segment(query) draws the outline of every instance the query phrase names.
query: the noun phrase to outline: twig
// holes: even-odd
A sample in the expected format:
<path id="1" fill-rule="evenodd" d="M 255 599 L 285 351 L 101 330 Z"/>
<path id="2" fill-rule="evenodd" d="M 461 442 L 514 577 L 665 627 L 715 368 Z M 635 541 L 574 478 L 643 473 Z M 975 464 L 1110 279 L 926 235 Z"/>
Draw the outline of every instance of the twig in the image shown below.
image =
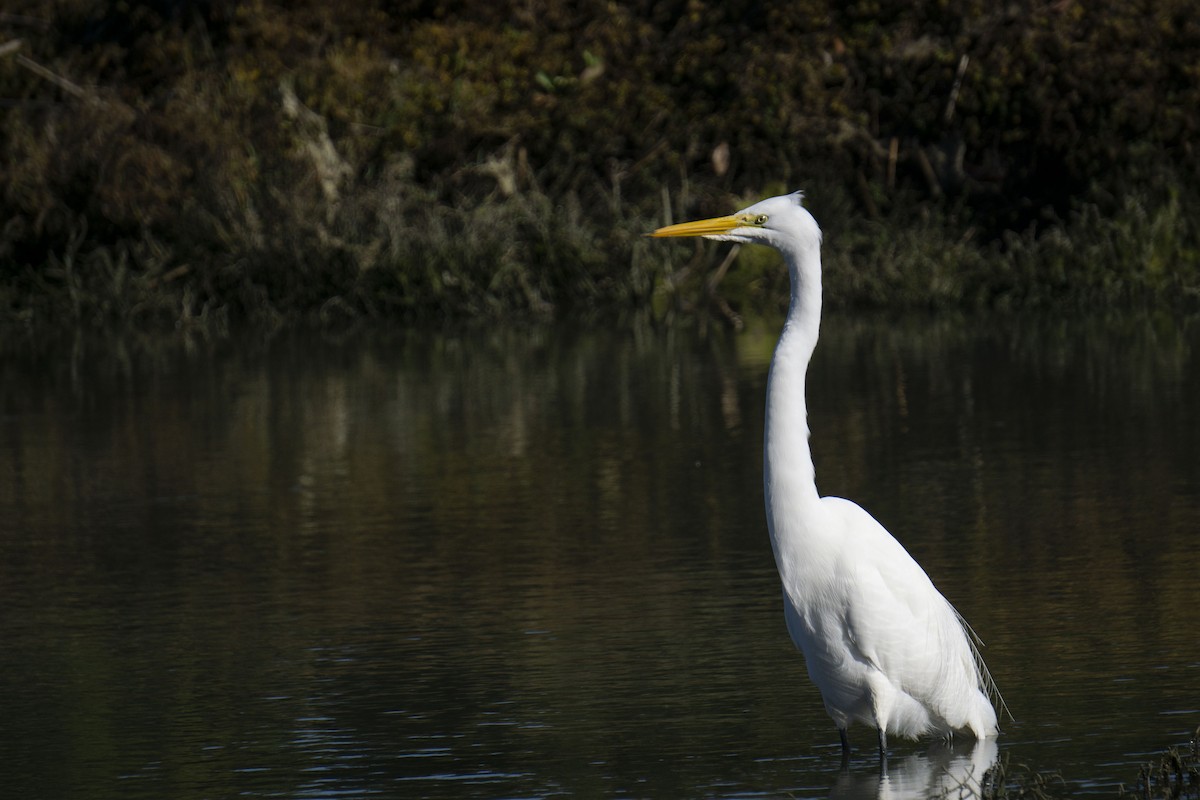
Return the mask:
<path id="1" fill-rule="evenodd" d="M 890 191 L 895 188 L 896 168 L 899 152 L 899 141 L 897 137 L 893 137 L 890 141 L 888 152 L 887 173 L 887 187 Z"/>
<path id="2" fill-rule="evenodd" d="M 729 268 L 735 260 L 740 250 L 741 244 L 734 244 L 721 264 L 709 280 L 707 285 L 707 289 L 710 294 L 714 293 L 716 288 L 722 280 Z"/>
<path id="3" fill-rule="evenodd" d="M 18 54 L 15 59 L 17 63 L 33 72 L 44 79 L 49 81 L 65 91 L 81 99 L 87 99 L 90 95 L 85 89 L 21 54 Z"/>
<path id="4" fill-rule="evenodd" d="M 729 304 L 724 298 L 717 294 L 716 289 L 728 270 L 735 260 L 740 250 L 741 244 L 734 244 L 727 255 L 714 274 L 707 283 L 707 293 L 710 300 L 736 331 L 741 331 L 744 324 L 742 318 Z"/>
<path id="5" fill-rule="evenodd" d="M 924 150 L 917 146 L 915 153 L 918 165 L 927 182 L 931 194 L 935 197 L 940 197 L 943 192 L 940 182 Z"/>
<path id="6" fill-rule="evenodd" d="M 15 39 L 0 45 L 0 56 L 5 56 L 19 49 L 22 45 L 22 39 Z"/>
<path id="7" fill-rule="evenodd" d="M 944 113 L 943 118 L 943 123 L 949 123 L 954 113 L 957 99 L 966 70 L 969 63 L 969 56 L 964 53 L 960 59 Z"/>

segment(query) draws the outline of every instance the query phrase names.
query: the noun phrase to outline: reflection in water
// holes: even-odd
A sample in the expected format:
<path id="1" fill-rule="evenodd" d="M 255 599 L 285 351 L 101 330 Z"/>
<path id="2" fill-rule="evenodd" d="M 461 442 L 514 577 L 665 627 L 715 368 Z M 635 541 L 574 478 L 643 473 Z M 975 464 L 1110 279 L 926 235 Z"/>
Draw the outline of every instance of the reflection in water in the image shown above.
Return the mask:
<path id="1" fill-rule="evenodd" d="M 925 754 L 915 754 L 899 759 L 890 759 L 885 768 L 874 775 L 844 770 L 830 791 L 828 797 L 849 800 L 929 800 L 933 798 L 970 798 L 983 796 L 987 771 L 997 762 L 999 750 L 996 739 L 991 738 L 978 742 L 965 742 L 955 746 L 939 742 Z"/>
<path id="2" fill-rule="evenodd" d="M 778 582 L 764 528 L 760 485 L 763 387 L 773 330 L 733 337 L 664 333 L 495 332 L 319 343 L 297 336 L 255 349 L 50 353 L 0 360 L 0 690 L 7 787 L 14 796 L 152 797 L 392 795 L 439 798 L 580 795 L 656 797 L 822 796 L 836 790 L 879 795 L 967 770 L 963 753 L 898 744 L 884 785 L 870 758 L 839 774 L 838 741 L 780 621 Z M 821 491 L 855 498 L 898 536 L 989 644 L 985 656 L 1017 720 L 1002 724 L 1002 754 L 1092 790 L 1129 782 L 1152 751 L 1183 742 L 1200 723 L 1200 608 L 1195 601 L 1200 521 L 1200 331 L 1162 322 L 974 324 L 829 318 L 809 381 L 813 444 Z"/>

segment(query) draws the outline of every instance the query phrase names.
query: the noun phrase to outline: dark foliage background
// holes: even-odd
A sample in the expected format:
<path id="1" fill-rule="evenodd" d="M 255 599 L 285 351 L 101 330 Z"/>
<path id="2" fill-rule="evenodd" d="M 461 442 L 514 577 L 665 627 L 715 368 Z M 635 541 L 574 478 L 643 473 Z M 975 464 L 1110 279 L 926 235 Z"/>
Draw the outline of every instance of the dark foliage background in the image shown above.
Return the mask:
<path id="1" fill-rule="evenodd" d="M 773 254 L 748 250 L 725 272 L 717 248 L 644 241 L 639 233 L 667 221 L 727 211 L 770 194 L 804 187 L 826 232 L 826 291 L 832 305 L 910 307 L 1144 306 L 1195 309 L 1200 303 L 1196 136 L 1200 120 L 1200 24 L 1189 2 L 872 2 L 671 0 L 503 2 L 393 0 L 347 4 L 221 0 L 121 2 L 14 0 L 0 16 L 0 166 L 0 312 L 11 326 L 125 323 L 140 327 L 317 320 L 329 325 L 369 317 L 404 320 L 626 312 L 644 308 L 660 318 L 713 312 L 730 319 L 777 310 L 787 299 Z"/>

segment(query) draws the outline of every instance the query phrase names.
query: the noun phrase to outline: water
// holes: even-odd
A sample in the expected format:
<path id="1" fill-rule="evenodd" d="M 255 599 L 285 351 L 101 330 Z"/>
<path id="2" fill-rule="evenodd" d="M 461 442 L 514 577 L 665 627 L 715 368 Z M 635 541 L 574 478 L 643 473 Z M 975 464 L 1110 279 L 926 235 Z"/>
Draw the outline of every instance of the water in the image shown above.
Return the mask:
<path id="1" fill-rule="evenodd" d="M 0 738 L 5 796 L 114 798 L 289 797 L 927 797 L 976 780 L 997 753 L 898 741 L 885 779 L 872 756 L 872 732 L 851 728 L 859 753 L 843 773 L 836 734 L 787 637 L 760 503 L 762 398 L 774 333 L 545 331 L 277 340 L 160 350 L 89 342 L 0 362 Z M 855 498 L 900 537 L 988 644 L 985 655 L 1015 719 L 1005 722 L 998 756 L 1034 771 L 1058 771 L 1069 793 L 1112 796 L 1166 746 L 1184 744 L 1200 723 L 1200 329 L 1180 322 L 868 320 L 829 318 L 809 381 L 814 453 L 822 492 Z"/>

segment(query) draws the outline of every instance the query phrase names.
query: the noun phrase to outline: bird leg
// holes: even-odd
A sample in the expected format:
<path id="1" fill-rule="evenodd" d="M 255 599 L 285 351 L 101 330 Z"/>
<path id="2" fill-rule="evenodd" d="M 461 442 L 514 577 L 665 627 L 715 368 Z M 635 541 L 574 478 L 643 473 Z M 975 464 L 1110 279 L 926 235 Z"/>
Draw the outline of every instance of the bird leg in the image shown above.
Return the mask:
<path id="1" fill-rule="evenodd" d="M 838 728 L 843 755 L 849 756 L 851 748 L 846 728 L 842 727 Z"/>
<path id="2" fill-rule="evenodd" d="M 880 727 L 878 731 L 879 753 L 881 760 L 886 761 L 887 755 L 887 740 L 885 728 Z"/>

